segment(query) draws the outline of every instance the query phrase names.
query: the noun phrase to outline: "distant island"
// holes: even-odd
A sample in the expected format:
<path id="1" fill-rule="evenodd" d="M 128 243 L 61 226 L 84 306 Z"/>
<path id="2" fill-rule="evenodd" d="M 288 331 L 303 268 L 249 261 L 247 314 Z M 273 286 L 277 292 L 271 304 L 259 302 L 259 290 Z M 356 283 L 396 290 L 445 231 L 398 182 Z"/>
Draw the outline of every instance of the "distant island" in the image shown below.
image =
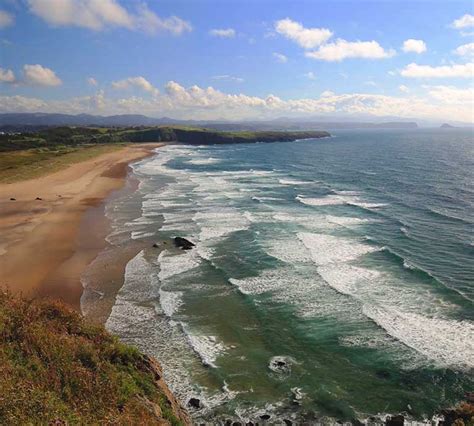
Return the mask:
<path id="1" fill-rule="evenodd" d="M 440 128 L 445 129 L 451 129 L 456 127 L 454 126 L 453 126 L 447 123 L 443 123 L 440 127 Z"/>

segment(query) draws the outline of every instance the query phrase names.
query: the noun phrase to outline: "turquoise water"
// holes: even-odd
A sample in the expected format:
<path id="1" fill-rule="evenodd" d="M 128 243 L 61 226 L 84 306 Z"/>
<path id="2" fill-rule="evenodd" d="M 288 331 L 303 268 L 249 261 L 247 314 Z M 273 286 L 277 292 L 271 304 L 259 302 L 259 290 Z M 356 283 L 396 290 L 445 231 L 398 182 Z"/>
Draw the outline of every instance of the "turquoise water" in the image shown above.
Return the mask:
<path id="1" fill-rule="evenodd" d="M 129 262 L 125 282 L 107 325 L 126 340 L 157 356 L 164 366 L 166 380 L 185 405 L 190 397 L 200 398 L 202 407 L 191 411 L 195 419 L 214 421 L 229 418 L 255 421 L 268 414 L 272 423 L 283 419 L 315 421 L 324 417 L 343 420 L 403 412 L 416 419 L 430 418 L 437 409 L 451 405 L 473 389 L 474 346 L 474 141 L 470 131 L 337 131 L 332 138 L 284 143 L 212 146 L 169 146 L 159 149 L 155 156 L 134 165 L 134 174 L 142 183 L 132 199 L 115 200 L 108 210 L 115 224 L 115 235 L 163 242 L 160 255 L 150 247 Z M 185 253 L 174 249 L 167 239 L 179 235 L 196 242 L 196 248 Z M 123 207 L 132 202 L 140 207 L 141 215 L 132 215 Z"/>

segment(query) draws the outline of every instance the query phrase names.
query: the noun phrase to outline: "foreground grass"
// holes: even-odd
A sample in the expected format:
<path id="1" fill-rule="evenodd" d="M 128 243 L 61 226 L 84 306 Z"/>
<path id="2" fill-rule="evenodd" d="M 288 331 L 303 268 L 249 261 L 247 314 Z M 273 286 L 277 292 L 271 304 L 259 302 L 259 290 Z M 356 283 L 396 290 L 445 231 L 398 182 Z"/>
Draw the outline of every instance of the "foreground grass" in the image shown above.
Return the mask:
<path id="1" fill-rule="evenodd" d="M 40 148 L 7 152 L 0 152 L 0 183 L 11 183 L 34 178 L 61 170 L 66 168 L 72 164 L 93 158 L 102 154 L 118 150 L 123 148 L 124 144 L 112 144 L 110 145 L 92 145 L 68 147 L 64 146 L 58 146 L 50 149 L 46 148 Z"/>
<path id="2" fill-rule="evenodd" d="M 156 371 L 151 366 L 150 361 L 135 348 L 122 344 L 101 327 L 86 323 L 81 316 L 58 302 L 32 301 L 15 298 L 5 293 L 0 294 L 0 425 L 38 424 L 117 424 L 121 425 L 142 424 L 181 424 L 173 413 L 170 403 L 156 383 Z"/>

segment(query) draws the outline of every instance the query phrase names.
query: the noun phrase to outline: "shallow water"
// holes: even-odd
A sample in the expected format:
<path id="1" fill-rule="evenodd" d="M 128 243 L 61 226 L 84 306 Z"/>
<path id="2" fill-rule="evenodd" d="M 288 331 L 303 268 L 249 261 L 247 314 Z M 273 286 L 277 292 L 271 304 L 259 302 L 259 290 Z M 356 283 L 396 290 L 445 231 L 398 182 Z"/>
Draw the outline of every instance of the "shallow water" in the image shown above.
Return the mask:
<path id="1" fill-rule="evenodd" d="M 473 389 L 474 345 L 474 146 L 471 132 L 452 130 L 378 131 L 336 131 L 333 138 L 285 143 L 190 147 L 177 145 L 160 148 L 155 156 L 133 165 L 141 186 L 131 199 L 113 200 L 107 208 L 117 235 L 160 240 L 179 235 L 191 239 L 198 247 L 188 253 L 175 250 L 169 243 L 159 255 L 151 249 L 144 250 L 128 263 L 125 282 L 107 324 L 108 328 L 155 356 L 162 362 L 168 384 L 184 403 L 192 396 L 200 398 L 204 406 L 191 414 L 197 419 L 226 419 L 258 420 L 260 415 L 271 414 L 271 419 L 362 418 L 376 414 L 405 412 L 417 419 L 430 418 L 436 410 L 462 399 L 465 392 Z M 119 205 L 141 203 L 141 216 L 127 215 Z"/>

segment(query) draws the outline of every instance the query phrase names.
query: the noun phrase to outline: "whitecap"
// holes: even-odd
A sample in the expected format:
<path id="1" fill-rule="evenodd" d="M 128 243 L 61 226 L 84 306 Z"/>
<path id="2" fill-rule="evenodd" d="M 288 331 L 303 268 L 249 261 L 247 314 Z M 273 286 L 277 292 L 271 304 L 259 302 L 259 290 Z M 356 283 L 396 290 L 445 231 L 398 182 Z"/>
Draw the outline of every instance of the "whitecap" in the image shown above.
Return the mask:
<path id="1" fill-rule="evenodd" d="M 160 288 L 159 293 L 159 297 L 160 305 L 162 309 L 166 316 L 171 317 L 176 312 L 177 312 L 180 307 L 183 304 L 182 299 L 183 292 L 176 292 L 166 291 Z"/>
<path id="2" fill-rule="evenodd" d="M 474 324 L 468 320 L 462 321 L 428 317 L 420 314 L 403 312 L 394 308 L 371 306 L 363 307 L 364 313 L 393 337 L 435 362 L 438 366 L 458 368 L 468 370 L 474 368 Z"/>
<path id="3" fill-rule="evenodd" d="M 345 199 L 342 197 L 334 195 L 329 195 L 324 197 L 318 198 L 309 198 L 299 195 L 295 198 L 301 203 L 312 206 L 319 206 L 336 205 L 345 204 Z"/>
<path id="4" fill-rule="evenodd" d="M 325 265 L 329 263 L 350 261 L 368 253 L 378 250 L 378 248 L 349 239 L 325 234 L 309 233 L 297 233 L 298 237 L 308 249 L 310 251 L 313 261 L 318 265 Z"/>
<path id="5" fill-rule="evenodd" d="M 190 333 L 186 325 L 182 324 L 184 331 L 185 329 L 186 336 L 192 348 L 202 361 L 204 365 L 214 368 L 218 368 L 215 363 L 217 358 L 221 355 L 226 351 L 226 347 L 220 342 L 218 342 L 216 336 L 200 335 Z"/>
<path id="6" fill-rule="evenodd" d="M 340 216 L 336 216 L 326 215 L 325 217 L 327 221 L 344 227 L 349 227 L 362 225 L 372 222 L 368 219 L 363 219 L 355 217 Z"/>
<path id="7" fill-rule="evenodd" d="M 163 250 L 158 257 L 158 262 L 160 267 L 160 271 L 158 275 L 160 281 L 166 280 L 171 277 L 185 272 L 200 266 L 201 259 L 196 250 L 191 250 L 184 252 L 181 254 L 174 254 L 167 250 Z"/>
<path id="8" fill-rule="evenodd" d="M 309 184 L 312 182 L 299 180 L 289 179 L 279 179 L 279 183 L 283 185 L 304 185 Z"/>

